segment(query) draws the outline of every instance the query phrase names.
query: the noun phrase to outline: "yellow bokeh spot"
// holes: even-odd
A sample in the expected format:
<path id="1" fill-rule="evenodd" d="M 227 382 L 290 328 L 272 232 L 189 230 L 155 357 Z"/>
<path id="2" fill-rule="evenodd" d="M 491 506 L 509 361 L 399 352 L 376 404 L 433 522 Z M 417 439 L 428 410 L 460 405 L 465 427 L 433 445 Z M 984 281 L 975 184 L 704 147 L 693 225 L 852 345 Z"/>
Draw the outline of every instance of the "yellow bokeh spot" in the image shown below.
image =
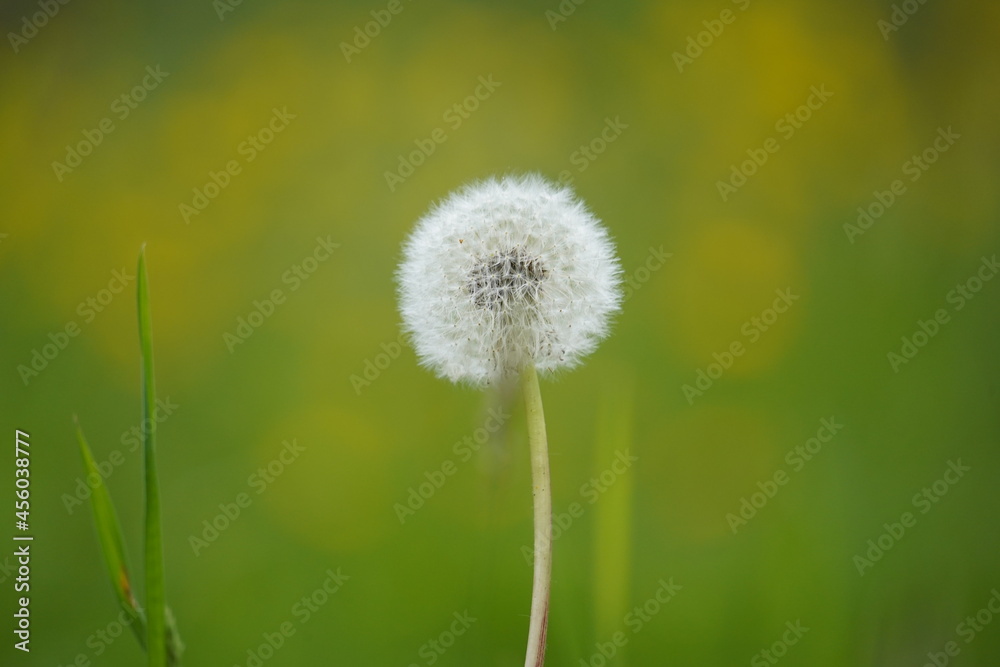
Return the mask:
<path id="1" fill-rule="evenodd" d="M 322 402 L 317 402 L 299 411 L 287 413 L 257 445 L 256 464 L 265 466 L 279 454 L 282 441 L 294 438 L 305 449 L 296 461 L 288 465 L 269 489 L 260 495 L 260 503 L 272 518 L 276 529 L 293 534 L 300 541 L 328 551 L 356 550 L 370 547 L 390 531 L 399 528 L 392 510 L 395 490 L 384 471 L 389 467 L 389 438 L 379 431 L 377 418 Z"/>
<path id="2" fill-rule="evenodd" d="M 694 228 L 675 254 L 675 284 L 667 293 L 665 326 L 669 326 L 675 349 L 695 366 L 702 366 L 713 361 L 712 353 L 723 353 L 735 342 L 740 342 L 746 350 L 727 372 L 734 375 L 749 374 L 771 366 L 787 349 L 802 309 L 803 277 L 793 248 L 781 237 L 748 222 L 724 220 L 703 223 Z M 766 312 L 758 325 L 753 319 L 773 307 L 779 290 L 790 290 L 792 295 L 800 297 L 769 325 L 771 314 Z"/>
<path id="3" fill-rule="evenodd" d="M 687 540 L 702 541 L 733 535 L 725 515 L 738 512 L 741 498 L 757 491 L 756 482 L 770 478 L 781 465 L 780 425 L 769 419 L 761 410 L 748 407 L 705 406 L 683 411 L 671 422 L 651 431 L 657 435 L 657 440 L 641 447 L 644 469 L 664 471 L 662 478 L 648 487 L 654 500 L 649 509 Z"/>

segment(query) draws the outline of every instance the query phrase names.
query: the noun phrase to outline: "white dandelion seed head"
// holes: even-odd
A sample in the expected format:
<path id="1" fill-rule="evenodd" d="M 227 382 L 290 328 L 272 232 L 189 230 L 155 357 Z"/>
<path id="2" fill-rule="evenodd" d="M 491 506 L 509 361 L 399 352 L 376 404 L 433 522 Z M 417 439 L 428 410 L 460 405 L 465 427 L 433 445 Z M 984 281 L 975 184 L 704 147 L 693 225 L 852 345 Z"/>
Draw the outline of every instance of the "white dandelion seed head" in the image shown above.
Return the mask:
<path id="1" fill-rule="evenodd" d="M 559 186 L 533 174 L 487 179 L 456 191 L 422 217 L 403 247 L 403 260 L 397 272 L 399 303 L 403 324 L 422 364 L 448 380 L 482 386 L 516 374 L 531 362 L 542 372 L 574 367 L 608 334 L 610 316 L 621 307 L 621 269 L 609 233 L 567 187 Z"/>

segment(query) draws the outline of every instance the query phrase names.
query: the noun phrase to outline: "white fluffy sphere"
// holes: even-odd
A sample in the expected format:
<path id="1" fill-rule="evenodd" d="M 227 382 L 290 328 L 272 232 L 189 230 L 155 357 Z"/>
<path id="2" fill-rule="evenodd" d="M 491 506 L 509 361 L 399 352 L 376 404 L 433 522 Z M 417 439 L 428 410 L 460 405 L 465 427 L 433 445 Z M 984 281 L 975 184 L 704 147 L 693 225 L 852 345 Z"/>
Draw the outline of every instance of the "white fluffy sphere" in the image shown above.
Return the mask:
<path id="1" fill-rule="evenodd" d="M 576 366 L 608 333 L 610 316 L 621 307 L 621 269 L 607 231 L 570 190 L 531 174 L 484 180 L 455 192 L 421 218 L 403 248 L 404 257 L 397 273 L 400 309 L 406 330 L 422 364 L 449 380 L 482 386 L 519 373 L 530 362 L 543 372 Z"/>

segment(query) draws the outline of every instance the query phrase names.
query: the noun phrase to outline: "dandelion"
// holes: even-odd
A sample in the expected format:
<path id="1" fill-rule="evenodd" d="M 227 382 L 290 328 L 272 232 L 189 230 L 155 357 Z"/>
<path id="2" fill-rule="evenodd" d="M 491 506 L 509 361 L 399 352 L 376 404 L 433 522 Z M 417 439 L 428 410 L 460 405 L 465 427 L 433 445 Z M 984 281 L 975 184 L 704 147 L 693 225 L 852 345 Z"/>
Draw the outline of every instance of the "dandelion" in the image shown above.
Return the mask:
<path id="1" fill-rule="evenodd" d="M 405 328 L 422 364 L 446 379 L 482 388 L 520 375 L 525 398 L 531 454 L 535 523 L 534 574 L 526 667 L 537 667 L 544 663 L 551 563 L 551 503 L 546 432 L 537 375 L 577 366 L 608 333 L 610 317 L 621 305 L 621 271 L 609 233 L 570 190 L 531 174 L 481 181 L 454 193 L 423 216 L 404 246 L 404 257 L 397 273 L 400 308 Z"/>

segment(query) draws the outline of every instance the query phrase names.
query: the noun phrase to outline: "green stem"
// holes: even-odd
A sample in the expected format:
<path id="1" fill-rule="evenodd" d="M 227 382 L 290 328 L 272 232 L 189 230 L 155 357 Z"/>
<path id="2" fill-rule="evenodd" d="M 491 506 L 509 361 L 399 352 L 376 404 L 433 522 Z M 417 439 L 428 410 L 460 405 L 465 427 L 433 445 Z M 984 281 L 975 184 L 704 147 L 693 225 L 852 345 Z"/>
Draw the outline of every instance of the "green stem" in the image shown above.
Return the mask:
<path id="1" fill-rule="evenodd" d="M 525 667 L 541 667 L 544 663 L 549 606 L 552 553 L 552 512 L 548 450 L 543 408 L 537 373 L 533 364 L 529 364 L 522 373 L 523 388 L 527 415 L 532 472 L 534 507 L 534 571 L 528 640 L 525 663 Z"/>
<path id="2" fill-rule="evenodd" d="M 142 369 L 145 490 L 145 565 L 147 636 L 146 644 L 149 667 L 167 667 L 166 638 L 165 590 L 160 501 L 157 472 L 155 460 L 155 437 L 156 433 L 154 376 L 151 331 L 151 317 L 149 305 L 148 282 L 143 248 L 139 257 L 137 271 L 138 312 Z"/>

